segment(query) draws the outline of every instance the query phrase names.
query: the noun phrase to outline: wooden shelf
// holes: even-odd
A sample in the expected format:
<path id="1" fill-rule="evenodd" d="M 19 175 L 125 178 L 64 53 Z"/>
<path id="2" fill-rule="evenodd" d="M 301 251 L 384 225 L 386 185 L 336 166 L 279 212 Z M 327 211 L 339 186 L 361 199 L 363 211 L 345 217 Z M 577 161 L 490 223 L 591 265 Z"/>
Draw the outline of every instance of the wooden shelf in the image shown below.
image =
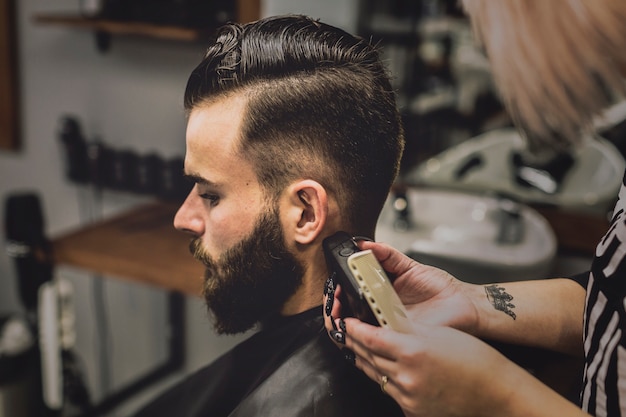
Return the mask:
<path id="1" fill-rule="evenodd" d="M 94 19 L 71 15 L 47 15 L 36 15 L 34 18 L 36 23 L 43 24 L 58 25 L 73 28 L 85 29 L 112 34 L 121 35 L 136 35 L 155 38 L 175 40 L 191 42 L 202 40 L 209 32 L 196 29 L 173 26 L 160 25 L 142 22 L 137 22 L 117 21 L 101 19 Z"/>
<path id="2" fill-rule="evenodd" d="M 54 259 L 57 264 L 75 266 L 101 274 L 111 275 L 184 293 L 188 295 L 199 296 L 201 292 L 204 266 L 190 255 L 189 248 L 190 236 L 175 229 L 172 223 L 178 204 L 160 202 L 139 207 L 107 220 L 96 223 L 59 237 L 53 240 Z"/>
<path id="3" fill-rule="evenodd" d="M 135 21 L 121 21 L 93 18 L 89 18 L 74 14 L 38 14 L 33 17 L 36 23 L 91 30 L 95 32 L 110 35 L 135 35 L 153 38 L 175 40 L 190 42 L 200 41 L 206 38 L 211 32 L 211 27 L 205 30 L 192 28 Z M 260 0 L 236 0 L 236 20 L 241 23 L 245 23 L 259 19 L 261 12 Z"/>

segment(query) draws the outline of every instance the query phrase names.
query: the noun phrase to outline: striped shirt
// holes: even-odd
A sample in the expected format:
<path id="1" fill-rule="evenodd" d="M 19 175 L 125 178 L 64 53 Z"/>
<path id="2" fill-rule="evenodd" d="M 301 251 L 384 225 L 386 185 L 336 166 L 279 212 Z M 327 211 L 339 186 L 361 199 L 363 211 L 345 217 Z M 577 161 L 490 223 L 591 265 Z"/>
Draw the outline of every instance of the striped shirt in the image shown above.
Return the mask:
<path id="1" fill-rule="evenodd" d="M 585 365 L 583 385 L 581 395 L 582 408 L 594 416 L 626 416 L 626 213 L 626 173 L 622 185 L 609 229 L 597 247 L 588 280 L 584 321 L 584 337 Z"/>

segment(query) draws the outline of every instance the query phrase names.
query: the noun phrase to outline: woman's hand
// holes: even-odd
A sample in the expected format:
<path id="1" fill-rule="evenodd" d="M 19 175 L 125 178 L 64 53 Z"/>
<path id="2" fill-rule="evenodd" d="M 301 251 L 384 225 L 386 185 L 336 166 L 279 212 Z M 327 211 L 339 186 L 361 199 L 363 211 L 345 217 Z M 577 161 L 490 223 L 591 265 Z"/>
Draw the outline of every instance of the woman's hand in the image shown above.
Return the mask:
<path id="1" fill-rule="evenodd" d="M 511 282 L 483 286 L 462 282 L 441 269 L 419 263 L 388 245 L 374 242 L 359 242 L 361 249 L 371 249 L 385 271 L 394 279 L 393 284 L 409 315 L 411 323 L 435 326 L 448 326 L 479 338 L 514 344 L 538 347 L 578 356 L 582 355 L 582 320 L 585 296 L 585 289 L 573 280 L 555 278 L 551 279 Z M 342 288 L 328 285 L 325 294 L 325 326 L 332 337 L 339 330 L 342 314 L 340 294 Z"/>
<path id="2" fill-rule="evenodd" d="M 381 388 L 398 402 L 407 417 L 428 416 L 553 416 L 577 416 L 586 415 L 578 408 L 533 377 L 526 371 L 477 338 L 452 328 L 439 326 L 431 326 L 415 323 L 413 334 L 402 334 L 386 328 L 372 326 L 352 318 L 346 318 L 343 324 L 345 346 L 355 354 L 355 365 L 362 370 L 373 380 L 381 384 Z"/>
<path id="3" fill-rule="evenodd" d="M 482 287 L 459 281 L 447 272 L 437 268 L 419 263 L 386 244 L 364 241 L 358 243 L 362 250 L 371 249 L 383 268 L 393 280 L 393 284 L 395 289 L 408 312 L 410 321 L 433 325 L 441 325 L 453 327 L 472 334 L 478 329 L 478 312 L 472 297 L 485 297 Z M 327 288 L 325 292 L 325 324 L 328 331 L 336 330 L 337 326 L 336 320 L 342 317 L 340 296 L 341 292 L 341 287 L 331 283 L 332 288 Z"/>
<path id="4" fill-rule="evenodd" d="M 464 331 L 473 334 L 478 325 L 478 312 L 473 297 L 484 297 L 484 291 L 482 287 L 460 281 L 442 269 L 419 263 L 397 250 L 386 244 L 365 241 L 359 244 L 362 250 L 371 249 L 383 268 L 392 277 L 394 287 L 409 313 L 411 321 L 434 325 L 443 325 L 453 327 Z"/>

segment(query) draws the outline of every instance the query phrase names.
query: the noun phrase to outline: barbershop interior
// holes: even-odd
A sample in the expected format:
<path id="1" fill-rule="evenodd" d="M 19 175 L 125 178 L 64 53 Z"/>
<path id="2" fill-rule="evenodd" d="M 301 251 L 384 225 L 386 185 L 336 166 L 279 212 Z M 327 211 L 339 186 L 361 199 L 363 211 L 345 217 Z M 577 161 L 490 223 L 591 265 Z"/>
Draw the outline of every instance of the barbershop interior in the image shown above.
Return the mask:
<path id="1" fill-rule="evenodd" d="M 626 165 L 626 103 L 616 102 L 594 121 L 595 137 L 573 151 L 556 155 L 539 166 L 523 163 L 524 139 L 504 107 L 493 80 L 488 61 L 461 7 L 455 0 L 317 0 L 158 0 L 0 0 L 0 214 L 2 220 L 0 262 L 0 417 L 85 416 L 128 417 L 158 393 L 213 360 L 250 335 L 215 335 L 200 293 L 201 264 L 189 255 L 189 236 L 174 229 L 171 221 L 192 186 L 182 178 L 185 150 L 186 115 L 182 104 L 186 79 L 206 50 L 206 42 L 215 28 L 228 21 L 248 22 L 278 14 L 304 14 L 377 42 L 392 78 L 405 131 L 406 143 L 399 174 L 376 225 L 376 240 L 385 242 L 421 262 L 443 268 L 461 280 L 481 284 L 569 276 L 588 270 L 597 244 L 608 227 Z M 548 352 L 503 347 L 505 352 L 563 395 L 577 397 L 582 366 L 579 360 Z"/>

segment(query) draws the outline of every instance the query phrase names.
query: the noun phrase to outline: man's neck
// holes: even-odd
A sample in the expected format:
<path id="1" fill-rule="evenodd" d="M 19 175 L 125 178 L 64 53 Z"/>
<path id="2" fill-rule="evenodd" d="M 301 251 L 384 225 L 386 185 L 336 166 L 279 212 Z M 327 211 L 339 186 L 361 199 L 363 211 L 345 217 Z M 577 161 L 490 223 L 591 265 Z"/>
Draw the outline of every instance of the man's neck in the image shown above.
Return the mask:
<path id="1" fill-rule="evenodd" d="M 281 313 L 284 316 L 297 314 L 317 306 L 321 306 L 323 302 L 323 290 L 328 274 L 325 258 L 321 247 L 314 251 L 314 255 L 305 266 L 305 270 L 301 286 L 297 290 L 287 301 L 283 306 Z"/>
<path id="2" fill-rule="evenodd" d="M 314 282 L 311 280 L 305 280 L 300 288 L 294 294 L 283 306 L 281 313 L 282 315 L 286 316 L 298 314 L 317 306 L 321 306 L 323 301 L 323 280 L 320 284 L 319 279 Z"/>

